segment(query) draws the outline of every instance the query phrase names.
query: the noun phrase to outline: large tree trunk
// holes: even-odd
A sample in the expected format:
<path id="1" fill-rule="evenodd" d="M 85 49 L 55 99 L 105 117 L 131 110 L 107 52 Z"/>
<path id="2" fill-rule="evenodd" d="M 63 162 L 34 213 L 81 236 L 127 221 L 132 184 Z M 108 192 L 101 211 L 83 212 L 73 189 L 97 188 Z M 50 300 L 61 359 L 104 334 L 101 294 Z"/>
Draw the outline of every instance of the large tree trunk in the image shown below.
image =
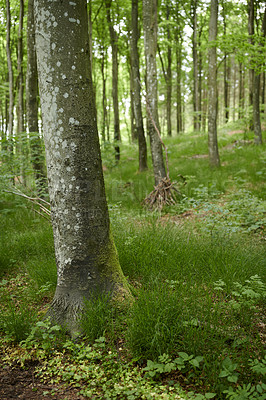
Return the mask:
<path id="1" fill-rule="evenodd" d="M 44 157 L 41 139 L 39 135 L 38 116 L 38 85 L 37 66 L 35 42 L 34 4 L 34 0 L 28 0 L 27 30 L 27 65 L 26 88 L 26 98 L 27 120 L 30 137 L 30 145 L 32 166 L 33 166 L 37 190 L 41 196 L 46 189 L 46 174 L 44 162 Z"/>
<path id="2" fill-rule="evenodd" d="M 166 173 L 164 163 L 161 142 L 154 125 L 159 129 L 158 106 L 157 81 L 157 66 L 156 61 L 157 39 L 157 0 L 143 0 L 143 19 L 144 41 L 146 68 L 146 79 L 147 97 L 146 101 L 147 111 L 147 121 L 148 131 L 150 138 L 151 152 L 155 182 L 156 186 L 162 178 L 166 177 Z"/>
<path id="3" fill-rule="evenodd" d="M 55 321 L 66 326 L 74 337 L 80 330 L 79 321 L 84 305 L 84 300 L 103 292 L 111 292 L 114 300 L 120 300 L 125 296 L 130 296 L 127 284 L 121 269 L 113 240 L 110 231 L 110 225 L 106 200 L 96 119 L 96 113 L 90 65 L 90 56 L 88 34 L 87 0 L 71 2 L 35 0 L 36 47 L 45 143 L 55 248 L 58 276 L 56 292 L 48 314 Z"/>
<path id="4" fill-rule="evenodd" d="M 215 41 L 217 36 L 217 29 L 218 7 L 218 0 L 211 0 L 211 10 L 209 28 L 209 41 L 210 45 L 209 52 L 209 83 L 209 94 L 208 117 L 208 137 L 209 159 L 210 164 L 212 167 L 216 167 L 220 165 L 220 161 L 219 157 L 217 135 L 217 69 L 216 50 L 216 46 L 211 45 L 211 42 Z"/>
<path id="5" fill-rule="evenodd" d="M 147 148 L 144 130 L 142 113 L 140 87 L 139 57 L 138 50 L 138 40 L 139 36 L 138 23 L 138 0 L 132 0 L 132 8 L 131 19 L 132 27 L 131 50 L 132 84 L 132 89 L 134 113 L 136 122 L 136 126 L 138 139 L 139 151 L 139 171 L 147 170 Z"/>
<path id="6" fill-rule="evenodd" d="M 111 45 L 112 51 L 112 91 L 114 114 L 114 130 L 115 152 L 115 157 L 117 161 L 120 159 L 120 150 L 118 142 L 121 140 L 120 129 L 119 109 L 118 94 L 118 37 L 113 25 L 111 17 L 111 6 L 112 0 L 105 0 L 107 20 L 109 28 Z"/>

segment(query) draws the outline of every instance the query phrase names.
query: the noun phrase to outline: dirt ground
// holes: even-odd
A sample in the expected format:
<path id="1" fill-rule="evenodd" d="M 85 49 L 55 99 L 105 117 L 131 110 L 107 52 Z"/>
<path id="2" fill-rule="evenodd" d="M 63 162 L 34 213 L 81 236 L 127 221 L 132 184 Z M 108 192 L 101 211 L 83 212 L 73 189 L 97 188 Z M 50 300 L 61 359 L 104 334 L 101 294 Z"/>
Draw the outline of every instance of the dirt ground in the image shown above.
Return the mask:
<path id="1" fill-rule="evenodd" d="M 86 398 L 78 394 L 78 390 L 74 388 L 65 386 L 44 384 L 37 379 L 34 374 L 35 365 L 30 365 L 24 369 L 17 367 L 0 367 L 0 400 L 12 400 L 16 399 L 27 400 L 85 400 Z"/>

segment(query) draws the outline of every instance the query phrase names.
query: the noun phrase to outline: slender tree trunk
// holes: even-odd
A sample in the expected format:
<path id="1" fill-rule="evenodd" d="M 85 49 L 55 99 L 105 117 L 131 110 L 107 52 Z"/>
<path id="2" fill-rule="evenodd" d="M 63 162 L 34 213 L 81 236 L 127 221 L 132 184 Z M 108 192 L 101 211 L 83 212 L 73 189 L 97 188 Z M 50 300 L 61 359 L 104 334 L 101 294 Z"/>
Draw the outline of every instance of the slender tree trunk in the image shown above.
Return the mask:
<path id="1" fill-rule="evenodd" d="M 226 124 L 229 120 L 229 77 L 228 70 L 229 72 L 228 63 L 228 55 L 229 54 L 225 53 L 224 60 L 224 119 Z M 224 4 L 224 1 L 222 1 L 223 21 L 224 35 L 225 39 L 227 34 L 226 15 L 226 12 Z"/>
<path id="2" fill-rule="evenodd" d="M 139 64 L 138 43 L 139 34 L 138 25 L 138 0 L 132 0 L 131 18 L 132 28 L 131 46 L 132 78 L 132 89 L 134 113 L 136 122 L 136 126 L 138 139 L 139 153 L 139 171 L 142 171 L 148 168 L 147 163 L 147 148 L 144 130 L 142 113 L 141 100 L 141 96 Z"/>
<path id="3" fill-rule="evenodd" d="M 103 86 L 102 95 L 102 107 L 103 111 L 102 120 L 102 139 L 105 143 L 106 140 L 105 131 L 105 129 L 107 118 L 107 112 L 106 105 L 107 107 L 106 100 L 106 86 L 105 67 L 105 52 L 104 47 L 101 52 L 102 55 L 101 60 L 101 66 L 102 82 Z"/>
<path id="4" fill-rule="evenodd" d="M 254 0 L 248 0 L 248 32 L 250 37 L 249 41 L 251 45 L 252 44 L 254 43 L 254 39 L 253 37 L 255 32 L 254 29 Z M 253 104 L 254 84 L 254 69 L 249 69 L 249 105 L 251 109 L 253 108 Z M 254 117 L 251 112 L 250 116 L 249 125 L 249 129 L 252 130 L 254 129 Z"/>
<path id="5" fill-rule="evenodd" d="M 176 77 L 176 87 L 177 93 L 176 91 L 177 107 L 177 133 L 183 132 L 182 131 L 182 127 L 183 123 L 182 122 L 182 105 L 181 84 L 181 74 L 182 54 L 182 47 L 181 40 L 177 40 L 179 39 L 177 37 L 176 44 L 176 60 L 177 64 Z"/>
<path id="6" fill-rule="evenodd" d="M 117 161 L 120 159 L 120 149 L 118 144 L 121 139 L 120 130 L 119 107 L 118 96 L 118 37 L 113 25 L 111 17 L 111 6 L 112 0 L 105 0 L 107 20 L 110 34 L 111 45 L 112 49 L 112 91 L 114 114 L 114 130 L 115 152 L 115 157 Z"/>
<path id="7" fill-rule="evenodd" d="M 218 149 L 217 132 L 217 69 L 216 50 L 216 46 L 211 46 L 209 49 L 209 61 L 208 59 L 209 67 L 209 95 L 208 118 L 208 137 L 209 159 L 210 164 L 212 167 L 216 167 L 220 166 L 220 161 Z M 218 8 L 218 0 L 211 0 L 211 8 L 209 30 L 209 43 L 215 41 L 217 37 L 217 30 Z"/>
<path id="8" fill-rule="evenodd" d="M 244 76 L 242 64 L 243 63 L 239 62 L 239 109 L 238 118 L 241 119 L 243 118 L 244 112 Z"/>
<path id="9" fill-rule="evenodd" d="M 27 30 L 27 66 L 26 89 L 26 98 L 27 120 L 30 138 L 31 161 L 34 170 L 36 185 L 38 191 L 41 196 L 46 189 L 47 184 L 46 179 L 45 163 L 41 139 L 39 134 L 38 117 L 38 85 L 37 66 L 35 42 L 34 6 L 34 0 L 28 0 Z"/>
<path id="10" fill-rule="evenodd" d="M 170 28 L 168 24 L 167 31 L 167 38 L 168 42 L 167 47 L 167 69 L 166 73 L 167 95 L 167 127 L 167 134 L 168 136 L 172 136 L 172 125 L 171 121 L 172 113 L 172 47 L 170 41 L 171 41 Z M 167 2 L 166 9 L 166 17 L 167 21 L 169 21 L 170 15 L 170 11 L 169 2 Z"/>
<path id="11" fill-rule="evenodd" d="M 254 83 L 253 104 L 253 109 L 254 131 L 254 140 L 255 144 L 262 144 L 261 119 L 260 121 L 260 75 L 259 73 L 255 73 L 254 79 Z M 262 24 L 262 37 L 265 38 L 266 34 L 266 8 L 265 6 L 264 16 Z"/>
<path id="12" fill-rule="evenodd" d="M 198 2 L 197 0 L 193 0 L 193 6 L 192 10 L 193 14 L 193 39 L 192 43 L 193 53 L 193 98 L 194 120 L 194 130 L 199 132 L 200 128 L 199 115 L 199 86 L 198 63 L 198 34 L 197 11 L 197 6 Z"/>
<path id="13" fill-rule="evenodd" d="M 13 111 L 14 107 L 14 103 L 13 80 L 13 73 L 11 53 L 10 40 L 11 21 L 10 8 L 10 4 L 9 0 L 6 0 L 6 49 L 7 59 L 8 71 L 9 93 L 9 109 L 8 130 L 9 154 L 11 158 L 11 162 L 12 164 L 13 152 L 13 127 L 14 113 Z"/>
<path id="14" fill-rule="evenodd" d="M 104 184 L 97 128 L 95 103 L 90 66 L 90 57 L 88 31 L 87 0 L 78 0 L 71 2 L 35 0 L 36 45 L 41 102 L 47 162 L 50 199 L 58 275 L 56 292 L 48 314 L 56 322 L 67 327 L 73 337 L 80 332 L 79 319 L 84 308 L 84 299 L 90 299 L 103 292 L 112 294 L 113 301 L 120 301 L 125 297 L 130 297 L 128 287 L 120 266 L 111 233 Z"/>
<path id="15" fill-rule="evenodd" d="M 148 131 L 150 138 L 151 151 L 155 183 L 157 186 L 161 179 L 166 177 L 166 173 L 163 159 L 162 146 L 154 125 L 159 129 L 158 106 L 157 79 L 157 66 L 156 61 L 157 39 L 157 0 L 143 0 L 143 19 L 144 41 L 146 68 L 146 79 L 147 97 L 146 101 L 147 111 L 147 119 Z"/>
<path id="16" fill-rule="evenodd" d="M 23 62 L 23 29 L 24 7 L 24 0 L 20 0 L 19 26 L 18 31 L 17 57 L 17 71 L 18 75 L 17 80 L 17 84 L 18 92 L 16 108 L 17 118 L 17 147 L 18 153 L 20 157 L 20 169 L 21 181 L 26 187 L 26 169 L 28 154 L 28 150 L 26 140 L 24 133 L 25 129 L 24 120 L 24 85 Z"/>
<path id="17" fill-rule="evenodd" d="M 262 112 L 265 113 L 266 113 L 265 104 L 266 106 L 265 101 L 265 82 L 266 84 L 265 77 L 265 72 L 266 71 L 262 72 L 261 77 L 262 86 L 261 95 L 261 104 L 263 105 Z"/>

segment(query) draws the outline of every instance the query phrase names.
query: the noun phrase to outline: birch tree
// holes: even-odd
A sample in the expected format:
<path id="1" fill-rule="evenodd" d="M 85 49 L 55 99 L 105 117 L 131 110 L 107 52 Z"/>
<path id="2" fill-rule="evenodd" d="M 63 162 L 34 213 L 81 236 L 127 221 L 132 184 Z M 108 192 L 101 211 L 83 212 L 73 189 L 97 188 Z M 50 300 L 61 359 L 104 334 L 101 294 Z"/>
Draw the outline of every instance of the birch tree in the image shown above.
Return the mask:
<path id="1" fill-rule="evenodd" d="M 67 327 L 73 337 L 80 331 L 79 318 L 84 306 L 84 300 L 103 292 L 111 293 L 114 301 L 130 296 L 128 287 L 120 266 L 115 246 L 110 231 L 110 225 L 106 200 L 96 119 L 96 113 L 91 74 L 88 32 L 87 0 L 77 0 L 68 2 L 40 0 L 35 0 L 34 11 L 36 30 L 36 49 L 47 164 L 49 189 L 58 277 L 55 295 L 48 314 L 56 322 Z"/>

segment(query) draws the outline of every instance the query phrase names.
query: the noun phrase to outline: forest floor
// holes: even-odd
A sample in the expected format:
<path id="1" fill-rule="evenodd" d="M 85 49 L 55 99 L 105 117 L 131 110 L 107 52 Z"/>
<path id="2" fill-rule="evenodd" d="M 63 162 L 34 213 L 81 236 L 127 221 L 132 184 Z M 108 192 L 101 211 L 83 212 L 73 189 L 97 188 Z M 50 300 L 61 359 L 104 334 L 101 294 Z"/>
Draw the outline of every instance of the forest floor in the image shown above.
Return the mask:
<path id="1" fill-rule="evenodd" d="M 19 197 L 7 193 L 0 195 L 0 400 L 83 400 L 87 399 L 148 400 L 203 400 L 212 398 L 231 400 L 244 391 L 245 398 L 261 399 L 266 387 L 262 382 L 266 363 L 263 351 L 265 347 L 265 229 L 266 225 L 265 204 L 266 146 L 253 146 L 251 133 L 247 138 L 237 126 L 221 130 L 220 139 L 222 168 L 212 171 L 208 165 L 206 136 L 185 134 L 166 140 L 169 151 L 170 174 L 182 195 L 176 204 L 159 211 L 145 210 L 141 202 L 153 188 L 152 169 L 140 174 L 137 170 L 137 146 L 121 145 L 121 161 L 118 167 L 114 162 L 113 148 L 107 144 L 102 147 L 106 189 L 113 233 L 123 271 L 129 282 L 136 300 L 130 311 L 110 309 L 104 298 L 86 310 L 88 317 L 85 328 L 86 338 L 73 343 L 58 326 L 53 326 L 42 318 L 52 300 L 56 284 L 56 269 L 51 224 L 33 212 L 32 207 Z"/>
<path id="2" fill-rule="evenodd" d="M 69 385 L 45 384 L 35 376 L 35 371 L 36 365 L 29 365 L 25 368 L 7 366 L 0 368 L 0 400 L 12 400 L 16 399 L 27 400 L 48 400 L 52 399 L 57 400 L 85 400 L 86 398 L 78 393 L 79 390 Z"/>

